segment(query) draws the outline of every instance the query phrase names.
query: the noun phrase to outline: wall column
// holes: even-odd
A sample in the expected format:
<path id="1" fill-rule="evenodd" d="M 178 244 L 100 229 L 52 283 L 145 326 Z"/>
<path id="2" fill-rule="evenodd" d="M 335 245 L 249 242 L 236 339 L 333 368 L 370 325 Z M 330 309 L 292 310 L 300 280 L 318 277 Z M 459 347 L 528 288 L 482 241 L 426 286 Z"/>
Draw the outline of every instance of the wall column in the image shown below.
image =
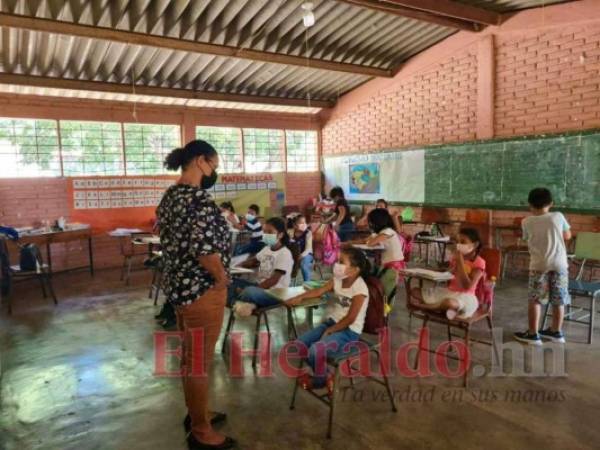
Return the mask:
<path id="1" fill-rule="evenodd" d="M 477 82 L 477 126 L 476 135 L 478 139 L 489 139 L 494 137 L 494 105 L 495 81 L 494 35 L 489 35 L 478 41 L 477 65 L 478 69 Z"/>

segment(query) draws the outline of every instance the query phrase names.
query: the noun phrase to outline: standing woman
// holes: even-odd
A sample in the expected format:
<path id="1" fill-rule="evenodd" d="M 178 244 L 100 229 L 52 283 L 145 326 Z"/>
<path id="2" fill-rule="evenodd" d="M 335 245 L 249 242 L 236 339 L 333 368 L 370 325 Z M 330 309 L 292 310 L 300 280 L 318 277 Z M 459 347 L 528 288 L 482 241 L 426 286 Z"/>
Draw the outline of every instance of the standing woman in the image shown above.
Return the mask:
<path id="1" fill-rule="evenodd" d="M 205 141 L 194 140 L 182 148 L 175 149 L 165 158 L 164 166 L 170 170 L 182 169 L 180 179 L 166 191 L 157 209 L 157 213 L 164 264 L 164 280 L 163 288 L 168 301 L 173 305 L 176 311 L 178 327 L 183 334 L 182 375 L 183 387 L 188 414 L 184 421 L 184 426 L 189 432 L 188 443 L 189 449 L 228 449 L 234 447 L 234 440 L 219 433 L 211 427 L 215 422 L 226 420 L 223 413 L 209 413 L 208 406 L 209 373 L 214 353 L 214 349 L 222 324 L 229 280 L 228 271 L 231 239 L 228 225 L 217 206 L 206 191 L 214 185 L 217 179 L 218 155 L 214 148 Z M 192 347 L 193 332 L 203 332 L 203 339 L 201 348 Z M 204 374 L 191 373 L 191 367 L 204 367 Z"/>
<path id="2" fill-rule="evenodd" d="M 344 190 L 339 186 L 331 189 L 330 196 L 334 201 L 336 205 L 335 208 L 335 214 L 334 225 L 338 234 L 340 241 L 344 242 L 350 240 L 353 232 L 355 231 L 355 226 L 352 220 L 349 206 L 345 198 Z"/>

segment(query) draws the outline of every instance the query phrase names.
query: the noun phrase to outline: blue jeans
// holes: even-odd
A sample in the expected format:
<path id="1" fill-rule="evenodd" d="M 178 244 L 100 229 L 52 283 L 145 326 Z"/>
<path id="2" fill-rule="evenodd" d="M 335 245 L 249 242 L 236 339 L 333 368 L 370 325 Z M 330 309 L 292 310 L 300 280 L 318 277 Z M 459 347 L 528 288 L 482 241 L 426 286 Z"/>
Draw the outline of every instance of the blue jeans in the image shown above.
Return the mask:
<path id="1" fill-rule="evenodd" d="M 301 259 L 300 264 L 300 269 L 302 273 L 303 279 L 306 282 L 311 280 L 313 267 L 314 259 L 312 254 L 307 255 Z"/>
<path id="2" fill-rule="evenodd" d="M 260 308 L 279 304 L 280 302 L 269 295 L 265 289 L 259 287 L 254 283 L 238 278 L 234 278 L 228 289 L 227 305 L 231 308 L 237 299 L 246 302 L 255 304 Z M 240 294 L 235 293 L 237 289 L 243 289 Z"/>
<path id="3" fill-rule="evenodd" d="M 251 240 L 250 242 L 244 245 L 238 246 L 234 251 L 234 255 L 250 254 L 254 255 L 260 252 L 264 248 L 265 244 L 260 240 Z"/>
<path id="4" fill-rule="evenodd" d="M 321 350 L 319 354 L 320 358 L 326 358 L 340 356 L 345 353 L 344 350 L 345 345 L 351 342 L 355 342 L 359 340 L 360 335 L 349 328 L 334 333 L 323 338 L 321 338 L 325 330 L 336 323 L 333 319 L 327 319 L 324 323 L 305 333 L 298 338 L 308 349 L 308 355 L 307 362 L 313 370 L 314 375 L 313 380 L 313 387 L 318 388 L 324 387 L 326 383 L 326 373 L 315 373 L 316 369 L 317 346 L 316 343 L 323 343 L 319 345 L 326 346 L 325 351 Z M 326 367 L 324 363 L 323 367 Z"/>
<path id="5" fill-rule="evenodd" d="M 345 242 L 352 239 L 352 234 L 355 230 L 356 229 L 354 223 L 350 222 L 347 222 L 347 223 L 339 225 L 337 233 L 339 238 L 341 242 Z"/>

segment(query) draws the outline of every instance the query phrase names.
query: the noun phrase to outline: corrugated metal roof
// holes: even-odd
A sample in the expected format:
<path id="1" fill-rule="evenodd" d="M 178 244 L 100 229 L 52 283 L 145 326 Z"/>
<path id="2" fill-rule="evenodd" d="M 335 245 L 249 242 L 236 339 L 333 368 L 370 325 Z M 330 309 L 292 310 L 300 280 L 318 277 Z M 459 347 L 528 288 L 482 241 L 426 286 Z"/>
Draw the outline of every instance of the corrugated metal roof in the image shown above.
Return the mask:
<path id="1" fill-rule="evenodd" d="M 2 12 L 195 41 L 359 65 L 367 67 L 392 70 L 405 60 L 454 33 L 455 29 L 372 10 L 332 0 L 313 0 L 316 25 L 307 29 L 302 24 L 302 0 L 85 0 L 14 0 L 0 2 Z M 368 75 L 311 68 L 308 59 L 305 67 L 206 54 L 22 29 L 2 27 L 0 31 L 0 72 L 91 81 L 113 82 L 129 85 L 176 88 L 221 93 L 244 94 L 297 99 L 315 100 L 336 101 L 338 97 L 370 79 Z M 550 0 L 463 0 L 463 2 L 502 11 L 554 3 Z"/>

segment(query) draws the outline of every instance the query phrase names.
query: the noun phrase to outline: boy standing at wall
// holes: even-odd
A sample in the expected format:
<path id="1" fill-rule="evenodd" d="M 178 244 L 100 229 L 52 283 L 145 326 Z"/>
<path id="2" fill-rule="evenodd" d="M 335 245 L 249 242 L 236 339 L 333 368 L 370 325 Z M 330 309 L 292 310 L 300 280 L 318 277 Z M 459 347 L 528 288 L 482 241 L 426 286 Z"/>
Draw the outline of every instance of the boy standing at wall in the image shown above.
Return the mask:
<path id="1" fill-rule="evenodd" d="M 557 342 L 564 343 L 565 339 L 562 330 L 562 325 L 564 317 L 564 306 L 570 304 L 570 296 L 568 290 L 569 279 L 567 254 L 565 242 L 571 238 L 570 226 L 561 212 L 548 212 L 553 205 L 552 194 L 547 188 L 535 188 L 529 194 L 528 201 L 533 215 L 523 221 L 523 238 L 528 244 L 530 259 L 528 306 L 528 313 L 529 329 L 524 332 L 519 332 L 514 334 L 515 339 L 521 342 L 534 345 L 541 345 L 542 338 Z M 548 302 L 553 306 L 552 323 L 550 328 L 538 332 L 542 306 Z"/>

